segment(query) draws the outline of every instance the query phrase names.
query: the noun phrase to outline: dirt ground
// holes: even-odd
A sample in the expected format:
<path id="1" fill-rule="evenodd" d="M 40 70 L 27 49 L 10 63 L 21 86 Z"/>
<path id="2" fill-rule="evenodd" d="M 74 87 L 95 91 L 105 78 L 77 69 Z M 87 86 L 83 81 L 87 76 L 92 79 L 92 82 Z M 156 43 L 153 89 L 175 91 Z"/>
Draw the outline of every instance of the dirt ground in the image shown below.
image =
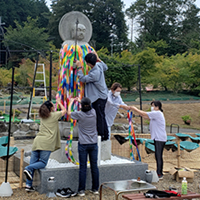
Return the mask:
<path id="1" fill-rule="evenodd" d="M 194 103 L 176 104 L 164 102 L 162 102 L 163 104 L 163 108 L 166 121 L 166 124 L 169 125 L 173 123 L 178 124 L 179 124 L 179 126 L 183 128 L 198 129 L 200 130 L 200 103 Z M 22 189 L 13 189 L 13 195 L 10 197 L 0 197 L 0 199 L 26 200 L 30 200 L 57 199 L 64 199 L 60 197 L 54 198 L 48 198 L 47 199 L 46 194 L 40 194 L 37 192 L 33 192 L 31 193 L 25 192 L 24 188 Z M 181 188 L 181 184 L 180 182 L 176 182 L 173 178 L 173 176 L 168 173 L 164 173 L 164 179 L 159 181 L 158 183 L 151 183 L 154 185 L 160 190 L 168 189 L 170 186 L 179 189 Z M 194 180 L 192 183 L 188 183 L 188 190 L 200 193 L 199 184 L 200 186 L 200 170 L 197 169 L 194 173 Z M 85 200 L 95 200 L 99 199 L 99 196 L 94 195 L 86 191 L 86 196 L 84 197 L 71 197 L 71 199 L 78 200 L 84 199 Z M 104 189 L 103 192 L 103 200 L 112 200 L 116 198 L 114 198 L 114 194 L 111 190 Z M 192 117 L 192 121 L 191 125 L 185 125 L 181 118 L 184 115 L 189 115 Z M 117 117 L 114 122 L 121 123 L 127 123 L 127 120 L 125 118 L 121 118 Z M 149 111 L 150 107 L 151 106 L 147 104 L 143 104 L 143 110 L 145 111 Z M 140 119 L 139 117 L 133 119 L 137 122 L 135 123 L 140 123 Z M 121 113 L 126 113 L 126 111 L 120 110 Z M 144 124 L 147 124 L 147 121 L 144 120 Z M 187 162 L 187 159 L 182 159 Z M 139 108 L 139 105 L 135 106 Z M 121 197 L 120 195 L 120 199 L 124 199 Z"/>
<path id="2" fill-rule="evenodd" d="M 0 198 L 0 199 L 21 200 L 37 200 L 56 199 L 60 200 L 64 198 L 59 197 L 55 198 L 48 198 L 47 199 L 46 194 L 40 194 L 37 192 L 26 192 L 23 187 L 23 189 L 14 189 L 13 191 L 13 195 L 10 197 Z M 181 184 L 180 182 L 176 182 L 173 178 L 173 176 L 168 173 L 167 172 L 164 176 L 163 180 L 161 180 L 157 183 L 153 183 L 151 184 L 155 185 L 158 190 L 165 190 L 171 187 L 175 188 L 179 190 L 181 189 Z M 192 183 L 188 183 L 188 190 L 191 191 L 199 193 L 200 191 L 199 187 L 200 181 L 200 172 L 199 170 L 195 172 L 194 173 L 194 180 Z M 100 196 L 91 194 L 89 191 L 86 191 L 86 195 L 85 197 L 81 197 L 75 196 L 77 197 L 72 197 L 69 199 L 76 200 L 98 200 Z M 113 200 L 115 199 L 113 191 L 107 189 L 103 189 L 103 200 Z M 121 195 L 120 196 L 119 200 L 120 199 L 122 200 L 123 199 Z"/>

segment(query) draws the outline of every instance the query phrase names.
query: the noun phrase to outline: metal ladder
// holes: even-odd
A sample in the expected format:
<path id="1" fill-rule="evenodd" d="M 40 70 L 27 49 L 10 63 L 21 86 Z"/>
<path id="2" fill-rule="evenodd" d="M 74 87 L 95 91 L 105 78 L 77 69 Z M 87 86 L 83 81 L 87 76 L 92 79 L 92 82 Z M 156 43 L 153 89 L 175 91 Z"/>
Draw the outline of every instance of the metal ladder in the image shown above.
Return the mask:
<path id="1" fill-rule="evenodd" d="M 47 100 L 47 93 L 46 86 L 45 71 L 45 65 L 43 64 L 38 64 L 40 63 L 36 64 L 35 62 L 35 71 L 34 73 L 36 74 L 35 79 L 34 81 L 33 79 L 34 84 L 32 85 L 35 85 L 35 82 L 39 82 L 44 84 L 43 88 L 39 87 L 36 88 L 35 86 L 33 89 L 33 96 L 31 102 L 31 104 L 29 112 L 29 117 L 33 114 L 37 114 L 39 113 L 34 113 L 30 112 L 32 111 L 32 104 L 34 103 L 32 103 L 34 99 L 38 99 L 39 98 L 44 100 L 42 101 Z M 35 96 L 35 91 L 37 90 L 43 90 L 44 92 L 44 96 Z M 37 74 L 41 74 L 43 75 L 43 79 L 36 79 L 37 78 Z M 42 71 L 37 71 L 37 67 L 40 66 L 42 66 Z"/>

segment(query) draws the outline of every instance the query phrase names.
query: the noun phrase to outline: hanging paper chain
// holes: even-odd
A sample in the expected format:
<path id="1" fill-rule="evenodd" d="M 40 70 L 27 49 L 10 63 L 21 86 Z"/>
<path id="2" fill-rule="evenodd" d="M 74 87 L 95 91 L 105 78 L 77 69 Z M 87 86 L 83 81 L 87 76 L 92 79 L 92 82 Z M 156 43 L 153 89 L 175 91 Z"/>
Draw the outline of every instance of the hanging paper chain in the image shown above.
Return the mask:
<path id="1" fill-rule="evenodd" d="M 139 160 L 140 161 L 141 161 L 141 157 L 139 151 L 139 150 L 136 139 L 134 128 L 132 121 L 132 112 L 129 112 L 128 110 L 127 117 L 128 115 L 129 125 L 129 135 L 130 151 L 130 158 L 134 160 L 134 157 L 132 147 L 133 141 L 134 139 L 134 144 L 135 144 Z"/>
<path id="2" fill-rule="evenodd" d="M 76 49 L 74 45 L 68 45 L 66 44 L 61 48 L 60 53 L 60 67 L 58 77 L 58 92 L 61 99 L 61 102 L 67 110 L 71 97 L 72 98 L 79 97 L 81 100 L 84 95 L 84 84 L 79 81 L 77 74 L 77 69 L 73 70 L 73 64 L 75 53 L 75 49 L 77 58 L 76 59 L 80 61 L 82 65 L 82 70 L 84 75 L 88 74 L 89 68 L 86 64 L 84 60 L 85 56 L 89 53 L 93 51 L 94 51 L 92 47 L 86 45 L 78 46 L 78 44 Z M 65 147 L 66 155 L 69 161 L 75 164 L 79 163 L 74 159 L 71 148 L 72 148 L 73 132 L 73 128 L 76 124 L 76 120 L 71 119 L 71 121 L 70 134 Z M 72 112 L 75 111 L 79 110 L 79 106 L 80 106 L 78 102 L 76 102 L 76 103 L 72 105 Z M 67 114 L 60 119 L 63 121 L 69 121 L 69 117 Z M 59 109 L 56 104 L 56 110 L 60 110 Z"/>
<path id="3" fill-rule="evenodd" d="M 130 152 L 130 159 L 135 160 L 133 152 L 132 143 L 132 129 L 131 131 L 132 127 L 131 125 L 132 121 L 132 112 L 127 111 L 129 112 L 127 114 L 129 121 L 129 138 Z"/>

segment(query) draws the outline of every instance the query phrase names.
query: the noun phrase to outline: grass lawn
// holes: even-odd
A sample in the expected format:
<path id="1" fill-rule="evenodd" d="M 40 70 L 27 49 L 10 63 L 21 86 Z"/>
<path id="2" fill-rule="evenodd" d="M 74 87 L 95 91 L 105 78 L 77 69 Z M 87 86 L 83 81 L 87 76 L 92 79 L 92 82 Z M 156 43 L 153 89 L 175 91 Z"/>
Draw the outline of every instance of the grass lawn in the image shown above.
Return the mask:
<path id="1" fill-rule="evenodd" d="M 166 125 L 169 126 L 173 123 L 177 124 L 181 127 L 184 128 L 199 129 L 200 131 L 200 103 L 174 104 L 170 104 L 165 101 L 162 102 L 163 106 L 164 114 L 166 121 Z M 181 117 L 181 116 L 185 116 L 183 115 L 190 115 L 192 119 L 192 121 L 190 125 L 185 125 Z M 149 111 L 150 107 L 150 105 L 144 104 L 142 105 L 143 111 Z M 126 119 L 121 119 L 117 118 L 116 117 L 115 122 L 118 123 L 123 121 L 123 123 L 128 123 Z M 140 124 L 140 119 L 139 117 L 133 119 L 137 122 L 136 123 Z M 127 112 L 121 109 L 119 110 L 121 113 L 125 113 Z M 144 124 L 147 124 L 147 120 L 143 120 Z M 136 105 L 137 108 L 139 108 L 139 105 Z M 138 115 L 137 113 L 134 114 Z"/>

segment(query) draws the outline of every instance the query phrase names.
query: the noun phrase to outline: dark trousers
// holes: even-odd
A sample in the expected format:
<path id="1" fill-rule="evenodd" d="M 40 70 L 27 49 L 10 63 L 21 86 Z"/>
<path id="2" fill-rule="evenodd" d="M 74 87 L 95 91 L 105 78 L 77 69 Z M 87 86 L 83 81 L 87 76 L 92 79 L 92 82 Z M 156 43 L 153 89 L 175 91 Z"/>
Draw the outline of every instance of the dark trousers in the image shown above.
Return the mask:
<path id="1" fill-rule="evenodd" d="M 92 177 L 92 190 L 98 190 L 99 186 L 99 172 L 97 164 L 98 148 L 97 143 L 95 144 L 82 144 L 78 143 L 79 161 L 80 168 L 79 169 L 79 186 L 78 191 L 85 190 L 86 179 L 87 167 L 87 155 L 89 154 L 90 165 Z"/>
<path id="2" fill-rule="evenodd" d="M 101 136 L 101 140 L 104 141 L 102 140 L 107 140 L 108 138 L 108 129 L 105 117 L 105 107 L 107 100 L 108 99 L 98 99 L 98 100 L 92 103 L 92 107 L 95 109 L 97 117 L 97 127 L 98 135 Z"/>
<path id="3" fill-rule="evenodd" d="M 154 139 L 155 151 L 155 157 L 157 164 L 157 174 L 159 175 L 163 175 L 163 152 L 165 144 L 165 142 L 159 141 L 155 141 Z"/>

